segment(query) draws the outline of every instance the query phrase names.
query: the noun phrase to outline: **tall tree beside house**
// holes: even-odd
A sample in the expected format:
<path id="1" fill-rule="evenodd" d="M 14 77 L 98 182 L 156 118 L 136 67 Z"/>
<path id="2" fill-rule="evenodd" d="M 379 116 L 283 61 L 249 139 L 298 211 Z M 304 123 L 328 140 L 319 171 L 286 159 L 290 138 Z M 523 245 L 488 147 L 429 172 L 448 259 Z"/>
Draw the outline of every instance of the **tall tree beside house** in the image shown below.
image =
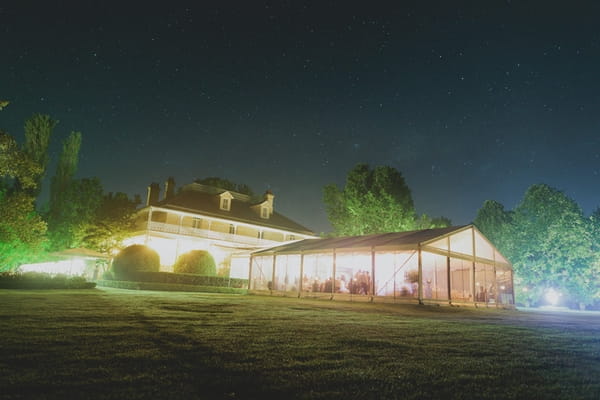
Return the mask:
<path id="1" fill-rule="evenodd" d="M 37 177 L 41 171 L 40 167 L 21 150 L 12 136 L 0 131 L 0 271 L 10 270 L 24 262 L 33 261 L 43 249 L 45 242 L 46 224 L 35 210 L 35 198 L 25 191 L 19 190 L 14 182 L 19 181 L 21 186 L 26 189 L 35 188 Z"/>
<path id="2" fill-rule="evenodd" d="M 103 197 L 103 188 L 98 178 L 83 178 L 81 179 L 72 180 L 65 190 L 61 197 L 64 202 L 60 211 L 60 219 L 50 226 L 49 234 L 53 250 L 83 246 L 87 235 L 86 231 L 89 225 L 95 222 L 98 211 L 101 206 Z"/>
<path id="3" fill-rule="evenodd" d="M 17 180 L 21 183 L 21 187 L 28 189 L 36 186 L 37 179 L 41 171 L 41 167 L 29 157 L 19 147 L 15 139 L 10 135 L 4 132 L 0 131 L 0 178 L 13 180 Z"/>
<path id="4" fill-rule="evenodd" d="M 23 151 L 28 157 L 40 167 L 41 171 L 36 181 L 36 188 L 30 190 L 31 194 L 37 197 L 41 190 L 41 184 L 44 177 L 49 159 L 48 148 L 53 130 L 58 121 L 52 119 L 49 115 L 35 114 L 25 122 L 25 139 Z"/>
<path id="5" fill-rule="evenodd" d="M 414 229 L 434 227 L 436 224 L 443 225 L 447 224 L 447 219 L 431 219 L 424 215 L 420 217 L 416 215 L 411 193 L 401 173 L 397 170 L 388 166 L 378 166 L 372 169 L 366 164 L 361 163 L 357 165 L 348 173 L 345 186 L 340 190 L 334 183 L 324 187 L 324 201 L 329 220 L 334 230 L 333 236 L 347 236 L 377 233 L 407 231 Z"/>
<path id="6" fill-rule="evenodd" d="M 53 249 L 58 249 L 69 247 L 74 238 L 72 214 L 72 208 L 68 203 L 68 196 L 72 194 L 71 188 L 77 168 L 82 137 L 80 132 L 72 132 L 63 143 L 62 151 L 59 157 L 56 172 L 51 181 L 48 221 L 52 245 Z"/>
<path id="7" fill-rule="evenodd" d="M 77 170 L 82 137 L 81 132 L 71 132 L 68 138 L 63 141 L 62 151 L 59 158 L 56 172 L 51 182 L 50 201 L 50 214 L 54 213 L 59 214 L 63 201 L 61 197 L 66 191 L 73 179 Z"/>
<path id="8" fill-rule="evenodd" d="M 10 192 L 0 189 L 0 272 L 8 271 L 26 262 L 32 262 L 39 258 L 45 249 L 47 225 L 35 209 L 35 199 L 24 192 Z"/>

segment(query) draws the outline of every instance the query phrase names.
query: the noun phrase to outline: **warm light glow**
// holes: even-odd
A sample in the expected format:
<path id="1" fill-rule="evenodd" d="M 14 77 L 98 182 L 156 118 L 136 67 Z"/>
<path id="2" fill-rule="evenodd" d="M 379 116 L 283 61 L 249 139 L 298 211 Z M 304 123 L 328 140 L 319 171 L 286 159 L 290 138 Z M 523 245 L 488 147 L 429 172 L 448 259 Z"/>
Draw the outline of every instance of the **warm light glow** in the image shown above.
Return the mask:
<path id="1" fill-rule="evenodd" d="M 231 258 L 230 273 L 229 277 L 232 278 L 248 279 L 249 275 L 249 257 L 245 256 L 235 257 L 235 256 Z"/>
<path id="2" fill-rule="evenodd" d="M 160 264 L 163 266 L 171 266 L 175 263 L 177 254 L 177 244 L 176 240 L 153 237 L 148 238 L 147 246 L 154 250 L 159 254 L 160 260 Z"/>
<path id="3" fill-rule="evenodd" d="M 561 294 L 561 293 L 552 288 L 551 288 L 546 291 L 545 295 L 545 299 L 553 306 L 557 304 L 560 298 Z"/>
<path id="4" fill-rule="evenodd" d="M 27 272 L 36 272 L 52 274 L 63 274 L 73 276 L 79 276 L 84 274 L 86 265 L 84 260 L 79 258 L 75 258 L 70 260 L 64 260 L 60 261 L 31 264 L 24 264 L 19 267 L 19 271 L 24 273 Z"/>

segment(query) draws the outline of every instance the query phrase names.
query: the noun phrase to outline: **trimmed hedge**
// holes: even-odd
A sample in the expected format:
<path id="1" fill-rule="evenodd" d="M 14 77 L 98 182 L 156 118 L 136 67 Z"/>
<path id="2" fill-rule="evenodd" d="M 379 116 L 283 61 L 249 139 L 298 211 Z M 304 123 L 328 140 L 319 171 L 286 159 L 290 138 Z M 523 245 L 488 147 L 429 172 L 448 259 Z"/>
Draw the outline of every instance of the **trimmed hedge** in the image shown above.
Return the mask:
<path id="1" fill-rule="evenodd" d="M 78 276 L 70 277 L 60 274 L 54 276 L 49 274 L 36 272 L 29 272 L 20 274 L 0 274 L 0 288 L 5 289 L 90 289 L 96 287 L 96 283 L 86 281 L 86 279 Z"/>
<path id="2" fill-rule="evenodd" d="M 242 294 L 247 294 L 248 290 L 241 288 L 210 286 L 165 283 L 151 282 L 115 281 L 117 280 L 102 280 L 98 282 L 98 286 L 134 290 L 145 290 L 168 291 L 202 292 L 213 293 Z"/>
<path id="3" fill-rule="evenodd" d="M 193 250 L 179 256 L 173 268 L 175 273 L 183 273 L 203 275 L 208 276 L 212 276 L 216 275 L 216 265 L 214 259 L 210 253 L 204 250 Z"/>
<path id="4" fill-rule="evenodd" d="M 119 252 L 115 257 L 112 264 L 112 271 L 116 278 L 128 278 L 130 274 L 140 271 L 159 271 L 160 265 L 160 258 L 157 252 L 146 246 L 142 245 L 131 245 Z"/>
<path id="5" fill-rule="evenodd" d="M 203 286 L 224 287 L 243 288 L 247 288 L 248 280 L 244 279 L 231 278 L 216 276 L 210 276 L 191 274 L 182 274 L 166 272 L 133 271 L 127 274 L 127 279 L 120 279 L 116 276 L 114 280 L 123 280 L 139 282 L 158 283 L 177 284 Z"/>

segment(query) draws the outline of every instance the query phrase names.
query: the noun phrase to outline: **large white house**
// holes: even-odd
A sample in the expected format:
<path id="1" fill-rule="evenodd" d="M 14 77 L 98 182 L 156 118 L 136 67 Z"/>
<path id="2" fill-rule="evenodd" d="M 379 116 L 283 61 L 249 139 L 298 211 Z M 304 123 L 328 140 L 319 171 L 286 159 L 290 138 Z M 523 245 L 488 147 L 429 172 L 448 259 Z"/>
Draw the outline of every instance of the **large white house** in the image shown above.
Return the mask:
<path id="1" fill-rule="evenodd" d="M 262 201 L 252 201 L 250 196 L 221 188 L 194 183 L 185 185 L 176 192 L 174 178 L 169 178 L 165 184 L 164 194 L 160 200 L 160 187 L 156 182 L 149 185 L 146 206 L 138 212 L 137 231 L 127 240 L 126 244 L 144 244 L 158 252 L 161 260 L 161 270 L 170 271 L 177 258 L 182 254 L 192 250 L 206 250 L 214 257 L 218 269 L 230 269 L 232 254 L 248 254 L 253 251 L 292 241 L 315 237 L 312 231 L 284 216 L 274 210 L 274 196 L 270 191 L 266 192 Z M 240 277 L 247 277 L 248 265 L 244 272 L 240 271 Z"/>

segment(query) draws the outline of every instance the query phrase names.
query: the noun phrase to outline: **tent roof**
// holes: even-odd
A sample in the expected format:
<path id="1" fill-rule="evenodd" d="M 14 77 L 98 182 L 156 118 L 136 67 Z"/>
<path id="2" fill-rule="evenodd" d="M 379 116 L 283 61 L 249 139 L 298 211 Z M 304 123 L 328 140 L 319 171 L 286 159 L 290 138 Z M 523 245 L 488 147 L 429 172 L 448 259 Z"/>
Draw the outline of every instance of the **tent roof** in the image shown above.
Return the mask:
<path id="1" fill-rule="evenodd" d="M 314 239 L 306 239 L 254 252 L 254 255 L 290 252 L 313 251 L 339 249 L 348 249 L 366 247 L 399 246 L 412 246 L 416 247 L 437 238 L 445 236 L 451 233 L 463 230 L 471 225 L 458 226 L 402 232 L 398 232 L 336 238 Z"/>

